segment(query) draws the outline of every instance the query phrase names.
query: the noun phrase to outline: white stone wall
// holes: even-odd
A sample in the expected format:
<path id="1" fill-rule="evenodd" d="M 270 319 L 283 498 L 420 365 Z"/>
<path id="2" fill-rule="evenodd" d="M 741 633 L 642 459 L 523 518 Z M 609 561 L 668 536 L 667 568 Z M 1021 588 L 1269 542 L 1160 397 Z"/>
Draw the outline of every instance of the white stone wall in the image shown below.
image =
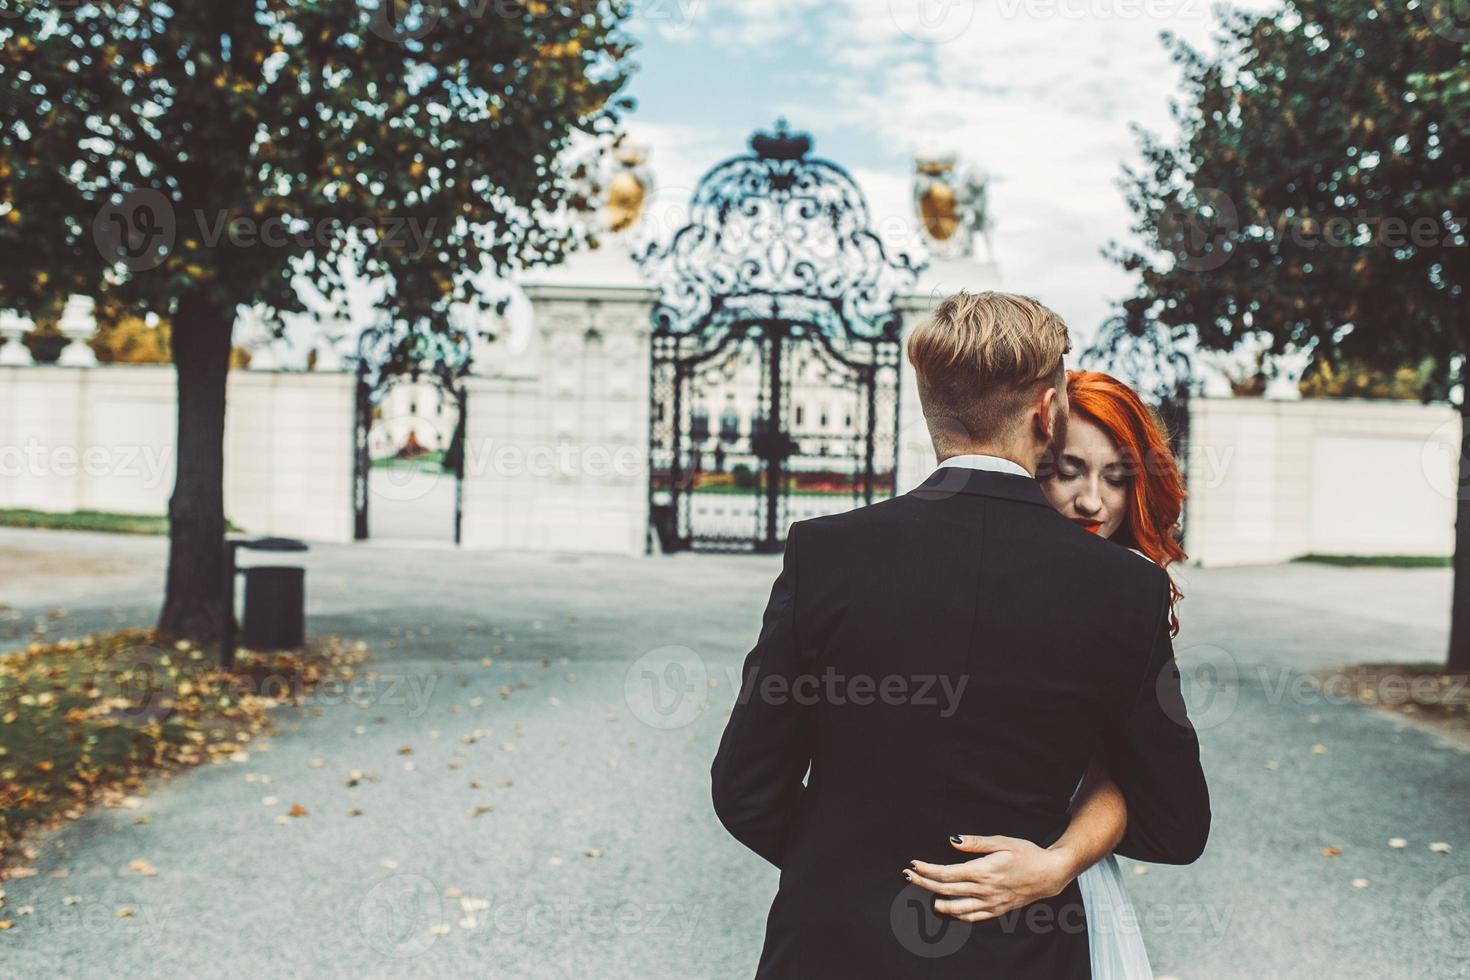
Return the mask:
<path id="1" fill-rule="evenodd" d="M 231 521 L 250 532 L 323 541 L 351 541 L 353 526 L 352 502 L 354 377 L 346 372 L 290 372 L 236 371 L 230 373 L 225 446 L 225 507 Z"/>
<path id="2" fill-rule="evenodd" d="M 175 378 L 172 366 L 111 365 L 77 368 L 37 365 L 0 367 L 0 506 L 62 513 L 84 510 L 153 515 L 166 514 L 175 476 Z M 229 379 L 225 452 L 225 506 L 227 518 L 249 533 L 296 536 L 319 540 L 349 540 L 351 535 L 352 379 L 349 375 L 234 371 Z"/>
<path id="3" fill-rule="evenodd" d="M 1192 401 L 1185 547 L 1192 561 L 1208 566 L 1282 562 L 1308 553 L 1349 555 L 1448 555 L 1453 553 L 1459 430 L 1458 413 L 1452 406 L 1393 401 L 1321 399 L 1282 401 L 1254 398 L 1198 398 Z"/>
<path id="4" fill-rule="evenodd" d="M 476 377 L 467 379 L 466 473 L 464 487 L 463 543 L 464 547 L 640 554 L 646 551 L 648 521 L 649 335 L 654 292 L 640 288 L 541 286 L 526 289 L 535 313 L 528 341 L 520 349 L 498 349 Z"/>
<path id="5" fill-rule="evenodd" d="M 473 548 L 642 554 L 648 543 L 649 290 L 546 287 L 532 291 L 536 318 L 527 343 L 492 345 L 479 375 L 469 378 L 463 546 Z M 1401 402 L 1198 398 L 1193 403 L 1185 548 L 1193 560 L 1206 565 L 1280 562 L 1308 553 L 1446 555 L 1452 553 L 1460 423 L 1454 408 Z M 82 368 L 51 366 L 0 367 L 0 507 L 64 512 L 90 510 L 145 514 L 165 514 L 174 479 L 174 378 L 172 366 L 111 365 Z M 225 512 L 245 532 L 347 542 L 352 532 L 353 377 L 345 373 L 234 371 L 228 385 Z M 920 416 L 911 370 L 904 369 L 899 489 L 908 490 L 931 471 L 935 460 Z M 740 501 L 711 501 L 710 506 L 735 507 Z M 807 505 L 796 495 L 792 515 Z"/>
<path id="6" fill-rule="evenodd" d="M 27 366 L 0 369 L 0 506 L 55 512 L 98 510 L 143 514 L 164 514 L 174 478 L 173 369 L 145 367 L 116 369 Z"/>

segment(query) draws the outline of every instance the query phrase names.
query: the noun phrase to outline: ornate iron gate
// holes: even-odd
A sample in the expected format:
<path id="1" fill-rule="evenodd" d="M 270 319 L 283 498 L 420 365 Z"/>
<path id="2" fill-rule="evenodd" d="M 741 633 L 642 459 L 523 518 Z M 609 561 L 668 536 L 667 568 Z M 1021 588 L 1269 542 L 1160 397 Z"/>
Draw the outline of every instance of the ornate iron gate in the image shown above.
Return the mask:
<path id="1" fill-rule="evenodd" d="M 893 494 L 897 445 L 901 318 L 892 299 L 915 280 L 921 266 L 905 252 L 891 255 L 869 224 L 866 201 L 848 174 L 830 161 L 809 157 L 810 136 L 790 133 L 780 121 L 774 134 L 755 133 L 751 153 L 722 162 L 702 178 L 691 201 L 691 220 L 665 244 L 653 243 L 636 257 L 663 292 L 653 316 L 650 443 L 650 512 L 664 549 L 780 551 L 791 520 L 849 509 Z"/>
<path id="2" fill-rule="evenodd" d="M 462 379 L 470 371 L 470 338 L 457 332 L 424 334 L 405 331 L 390 323 L 366 328 L 359 337 L 355 363 L 355 404 L 353 493 L 354 497 L 354 540 L 369 538 L 369 480 L 372 463 L 370 439 L 376 409 L 396 381 L 430 379 L 444 396 L 452 400 L 457 408 L 456 426 L 445 453 L 445 469 L 455 477 L 453 537 L 455 545 L 461 542 L 467 399 Z"/>

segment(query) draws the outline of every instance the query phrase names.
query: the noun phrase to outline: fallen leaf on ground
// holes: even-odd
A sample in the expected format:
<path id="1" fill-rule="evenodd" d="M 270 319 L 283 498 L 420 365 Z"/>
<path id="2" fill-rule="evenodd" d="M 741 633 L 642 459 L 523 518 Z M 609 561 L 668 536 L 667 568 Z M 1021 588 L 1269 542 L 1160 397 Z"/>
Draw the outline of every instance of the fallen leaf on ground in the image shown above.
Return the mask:
<path id="1" fill-rule="evenodd" d="M 128 868 L 132 871 L 143 876 L 156 876 L 158 872 L 156 868 L 152 862 L 146 859 L 135 859 L 129 863 Z"/>
<path id="2" fill-rule="evenodd" d="M 298 803 L 293 803 L 289 811 L 289 816 L 294 817 L 304 817 L 308 815 L 308 810 Z"/>
<path id="3" fill-rule="evenodd" d="M 1406 839 L 1397 837 L 1389 839 L 1388 846 L 1395 849 L 1402 849 L 1406 847 L 1407 843 Z"/>
<path id="4" fill-rule="evenodd" d="M 1438 853 L 1450 853 L 1451 849 L 1451 845 L 1444 842 L 1429 843 L 1428 848 L 1431 852 Z"/>
<path id="5" fill-rule="evenodd" d="M 1321 852 L 1322 856 L 1332 858 L 1340 856 L 1341 852 L 1340 848 L 1333 846 L 1322 848 Z"/>

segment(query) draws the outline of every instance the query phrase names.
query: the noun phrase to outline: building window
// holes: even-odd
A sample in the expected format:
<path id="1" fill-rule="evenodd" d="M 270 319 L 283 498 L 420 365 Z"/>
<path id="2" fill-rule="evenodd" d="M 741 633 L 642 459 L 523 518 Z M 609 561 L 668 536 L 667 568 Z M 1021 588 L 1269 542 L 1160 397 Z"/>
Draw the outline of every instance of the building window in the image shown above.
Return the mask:
<path id="1" fill-rule="evenodd" d="M 733 405 L 726 408 L 721 417 L 720 428 L 720 439 L 727 442 L 736 441 L 739 437 L 739 431 L 740 417 Z"/>

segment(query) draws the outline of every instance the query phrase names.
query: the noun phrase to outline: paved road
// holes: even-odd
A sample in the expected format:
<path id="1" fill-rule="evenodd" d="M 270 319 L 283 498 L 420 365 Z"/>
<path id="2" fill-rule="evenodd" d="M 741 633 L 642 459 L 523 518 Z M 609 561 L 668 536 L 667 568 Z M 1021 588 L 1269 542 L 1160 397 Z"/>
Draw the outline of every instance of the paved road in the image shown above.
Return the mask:
<path id="1" fill-rule="evenodd" d="M 0 938 L 0 977 L 42 976 L 640 978 L 749 976 L 776 874 L 723 835 L 708 806 L 707 770 L 732 693 L 729 678 L 750 642 L 776 565 L 771 558 L 692 556 L 632 560 L 507 555 L 381 546 L 317 546 L 309 555 L 311 629 L 363 638 L 375 648 L 375 680 L 285 717 L 281 737 L 251 749 L 249 762 L 200 769 L 157 787 L 140 808 L 88 814 L 46 844 L 38 866 L 70 875 L 7 882 L 7 903 L 36 909 Z M 1185 631 L 1176 645 L 1189 677 L 1217 809 L 1209 852 L 1191 869 L 1156 868 L 1130 881 L 1159 975 L 1196 978 L 1470 978 L 1470 759 L 1463 750 L 1371 711 L 1299 690 L 1296 671 L 1355 660 L 1437 660 L 1444 641 L 1449 578 L 1443 570 L 1361 570 L 1295 566 L 1186 572 Z M 0 530 L 0 600 L 57 635 L 149 620 L 155 612 L 164 552 L 157 539 Z M 648 678 L 675 681 L 693 694 L 654 702 Z M 157 865 L 154 878 L 126 871 L 137 857 Z M 295 802 L 311 815 L 275 822 Z M 353 769 L 376 776 L 346 787 Z"/>

